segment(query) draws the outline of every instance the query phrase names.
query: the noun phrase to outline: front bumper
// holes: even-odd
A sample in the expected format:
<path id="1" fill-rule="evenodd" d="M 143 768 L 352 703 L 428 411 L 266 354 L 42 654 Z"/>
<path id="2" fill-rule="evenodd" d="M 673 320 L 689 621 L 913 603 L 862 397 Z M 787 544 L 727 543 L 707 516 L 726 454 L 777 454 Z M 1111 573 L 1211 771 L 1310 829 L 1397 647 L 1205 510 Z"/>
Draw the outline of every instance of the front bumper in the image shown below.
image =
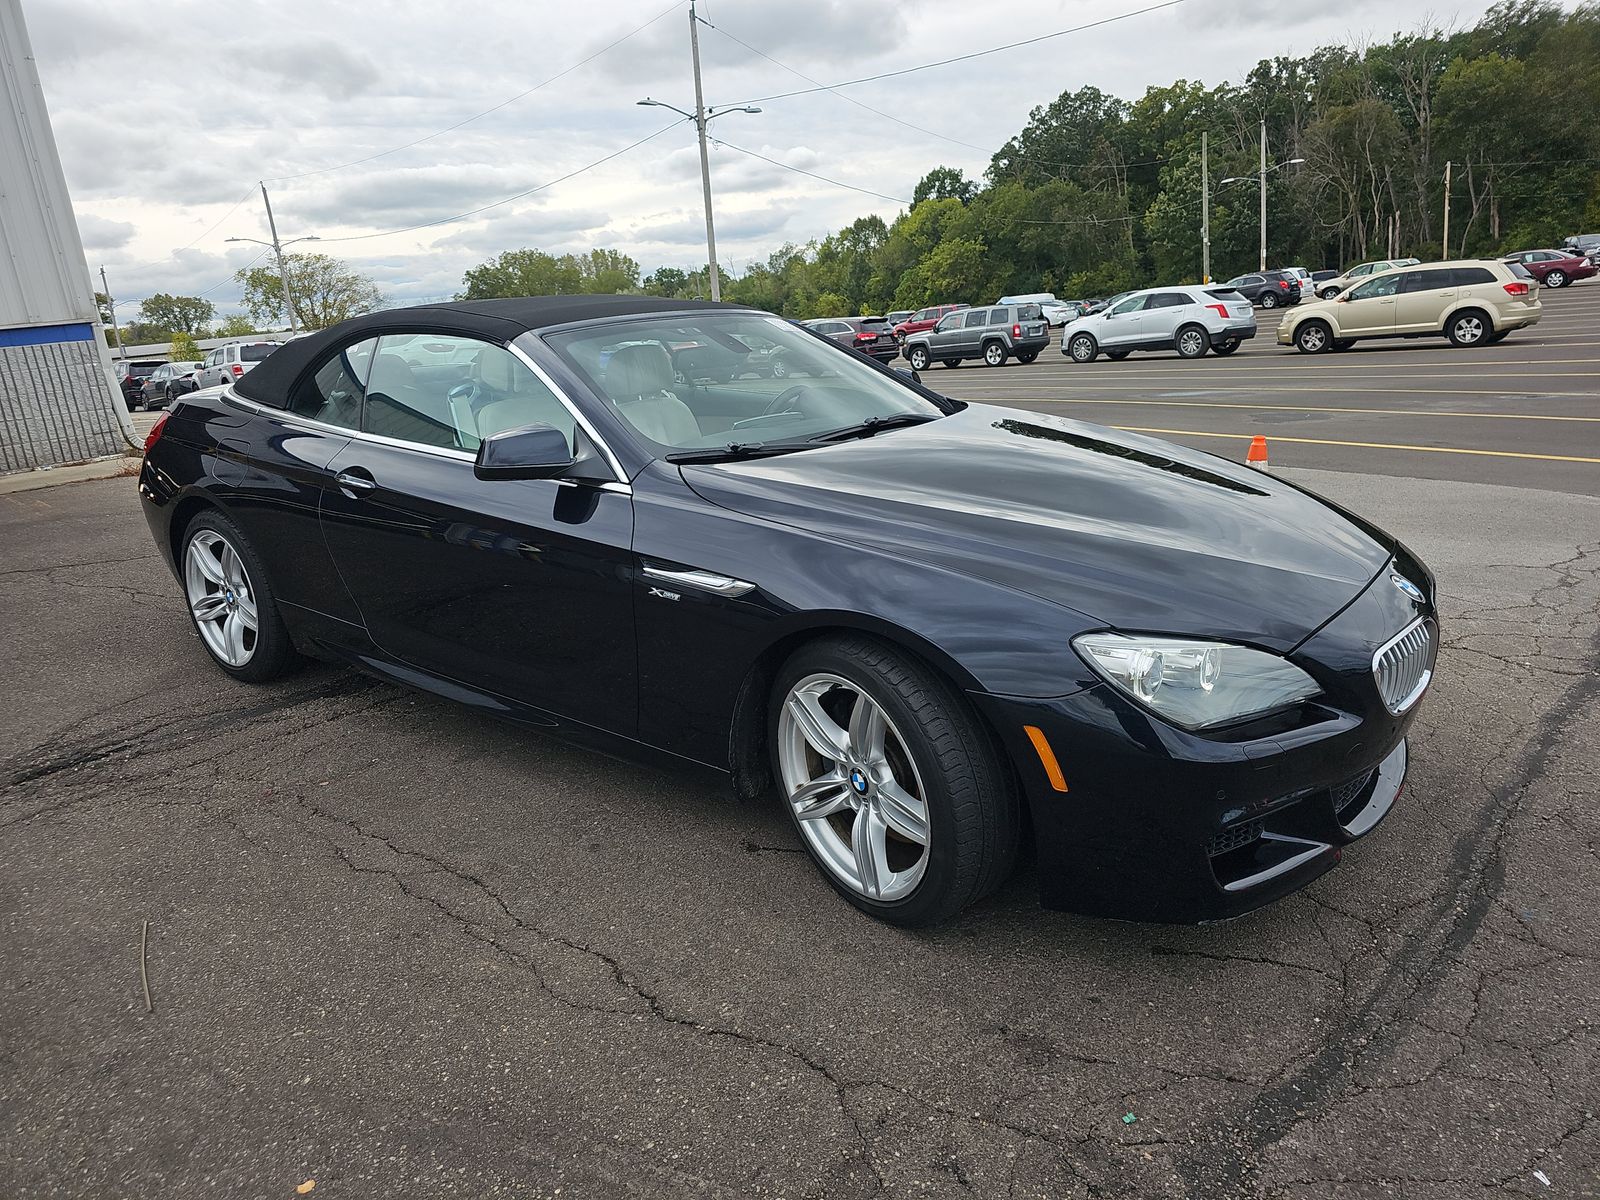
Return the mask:
<path id="1" fill-rule="evenodd" d="M 1344 847 L 1367 835 L 1389 814 L 1400 792 L 1408 764 L 1406 736 L 1420 703 L 1395 716 L 1384 707 L 1372 677 L 1373 654 L 1403 624 L 1425 614 L 1439 642 L 1431 602 L 1415 607 L 1390 586 L 1386 569 L 1348 608 L 1289 656 L 1322 683 L 1325 693 L 1293 716 L 1232 735 L 1188 732 L 1153 717 L 1106 683 L 1051 700 L 976 694 L 973 698 L 1007 747 L 1029 802 L 1035 834 L 1041 902 L 1047 907 L 1093 915 L 1161 922 L 1196 922 L 1236 917 L 1299 889 L 1339 863 Z M 1056 757 L 1067 791 L 1055 789 L 1029 728 L 1040 731 Z"/>

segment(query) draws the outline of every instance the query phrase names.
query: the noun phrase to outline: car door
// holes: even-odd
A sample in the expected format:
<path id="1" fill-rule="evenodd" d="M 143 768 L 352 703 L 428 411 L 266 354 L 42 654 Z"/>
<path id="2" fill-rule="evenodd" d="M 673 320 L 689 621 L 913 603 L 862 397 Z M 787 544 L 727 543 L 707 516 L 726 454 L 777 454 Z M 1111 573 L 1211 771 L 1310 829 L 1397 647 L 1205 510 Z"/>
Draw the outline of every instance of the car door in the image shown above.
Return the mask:
<path id="1" fill-rule="evenodd" d="M 1148 298 L 1147 294 L 1138 294 L 1122 300 L 1108 310 L 1101 322 L 1101 333 L 1098 340 L 1102 346 L 1113 347 L 1139 342 L 1142 338 L 1144 311 Z"/>
<path id="2" fill-rule="evenodd" d="M 952 314 L 959 322 L 953 335 L 954 340 L 950 344 L 953 352 L 964 358 L 976 357 L 979 353 L 983 334 L 989 323 L 989 310 L 985 309 L 969 310 Z"/>
<path id="3" fill-rule="evenodd" d="M 1456 291 L 1453 271 L 1449 268 L 1429 268 L 1402 272 L 1400 286 L 1396 296 L 1395 332 L 1433 332 L 1442 329 L 1445 312 L 1455 303 Z"/>
<path id="4" fill-rule="evenodd" d="M 1148 297 L 1142 317 L 1141 342 L 1153 345 L 1159 343 L 1165 345 L 1173 343 L 1179 325 L 1184 317 L 1191 302 L 1190 297 L 1181 292 L 1155 292 Z"/>
<path id="5" fill-rule="evenodd" d="M 937 360 L 943 357 L 954 357 L 955 348 L 959 346 L 961 336 L 960 331 L 963 320 L 963 314 L 959 312 L 951 312 L 940 318 L 934 326 L 925 333 L 928 344 L 930 357 Z"/>
<path id="6" fill-rule="evenodd" d="M 636 724 L 636 649 L 633 619 L 632 490 L 607 468 L 608 481 L 480 480 L 474 474 L 474 457 L 483 437 L 533 423 L 551 424 L 578 450 L 575 412 L 544 377 L 509 349 L 470 338 L 399 332 L 381 337 L 362 398 L 360 430 L 330 464 L 335 483 L 323 496 L 320 522 L 331 555 L 374 643 L 384 652 L 433 676 L 456 680 L 579 722 L 632 737 Z M 452 343 L 438 364 L 419 375 L 417 343 Z"/>
<path id="7" fill-rule="evenodd" d="M 1358 284 L 1343 294 L 1337 310 L 1337 319 L 1340 336 L 1375 336 L 1394 333 L 1396 324 L 1396 295 L 1403 272 L 1394 272 Z"/>

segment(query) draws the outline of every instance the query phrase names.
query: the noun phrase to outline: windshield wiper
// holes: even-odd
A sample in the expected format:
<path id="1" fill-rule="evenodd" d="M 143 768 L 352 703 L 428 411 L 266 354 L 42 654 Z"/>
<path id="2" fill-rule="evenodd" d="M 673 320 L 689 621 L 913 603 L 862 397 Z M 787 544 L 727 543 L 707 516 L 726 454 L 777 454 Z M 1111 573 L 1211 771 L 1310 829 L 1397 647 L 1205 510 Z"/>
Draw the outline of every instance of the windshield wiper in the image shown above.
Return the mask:
<path id="1" fill-rule="evenodd" d="M 788 442 L 768 443 L 756 441 L 729 443 L 723 446 L 673 452 L 664 456 L 665 461 L 677 464 L 719 462 L 770 456 L 793 452 L 811 448 L 808 442 Z"/>
<path id="2" fill-rule="evenodd" d="M 812 436 L 810 442 L 834 442 L 874 436 L 884 430 L 910 425 L 920 424 L 939 419 L 939 415 L 920 413 L 900 413 L 890 415 L 869 417 L 858 423 Z"/>

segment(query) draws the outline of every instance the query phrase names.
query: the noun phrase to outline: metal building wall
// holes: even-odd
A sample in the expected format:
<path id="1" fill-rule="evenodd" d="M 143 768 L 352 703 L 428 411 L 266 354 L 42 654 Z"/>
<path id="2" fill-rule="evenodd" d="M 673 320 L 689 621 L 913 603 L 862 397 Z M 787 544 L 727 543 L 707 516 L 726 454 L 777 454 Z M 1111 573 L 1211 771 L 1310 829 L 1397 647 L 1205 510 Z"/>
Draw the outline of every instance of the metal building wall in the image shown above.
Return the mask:
<path id="1" fill-rule="evenodd" d="M 21 10 L 21 0 L 0 0 L 0 471 L 11 471 L 116 454 L 133 429 L 117 390 L 99 324 L 93 290 Z"/>

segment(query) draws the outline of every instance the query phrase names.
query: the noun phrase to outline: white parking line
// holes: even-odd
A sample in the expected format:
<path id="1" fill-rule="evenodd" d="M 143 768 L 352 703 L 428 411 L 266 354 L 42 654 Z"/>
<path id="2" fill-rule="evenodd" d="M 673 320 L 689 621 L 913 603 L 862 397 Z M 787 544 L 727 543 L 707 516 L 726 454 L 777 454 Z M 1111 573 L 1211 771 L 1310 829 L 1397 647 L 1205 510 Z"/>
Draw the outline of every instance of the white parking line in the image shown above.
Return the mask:
<path id="1" fill-rule="evenodd" d="M 1122 407 L 1160 407 L 1321 413 L 1383 415 L 1571 422 L 1600 424 L 1600 416 L 1576 416 L 1512 413 L 1488 413 L 1441 410 L 1260 404 L 1171 400 L 1130 400 L 1080 397 L 1049 399 L 1026 397 L 988 397 L 984 399 L 1028 403 L 1107 405 Z"/>

